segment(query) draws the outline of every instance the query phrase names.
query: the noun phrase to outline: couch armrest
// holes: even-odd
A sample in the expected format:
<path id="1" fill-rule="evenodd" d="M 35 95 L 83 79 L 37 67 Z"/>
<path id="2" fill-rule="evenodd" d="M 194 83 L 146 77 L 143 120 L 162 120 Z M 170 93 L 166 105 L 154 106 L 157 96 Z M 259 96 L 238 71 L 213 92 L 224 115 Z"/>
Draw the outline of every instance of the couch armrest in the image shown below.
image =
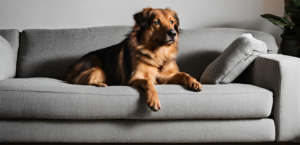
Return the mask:
<path id="1" fill-rule="evenodd" d="M 272 113 L 276 126 L 276 141 L 291 141 L 300 138 L 300 59 L 295 57 L 288 56 L 277 54 L 264 54 L 256 58 L 252 67 L 248 70 L 247 75 L 250 75 L 250 83 L 257 86 L 268 89 L 273 92 L 274 96 L 274 103 Z"/>

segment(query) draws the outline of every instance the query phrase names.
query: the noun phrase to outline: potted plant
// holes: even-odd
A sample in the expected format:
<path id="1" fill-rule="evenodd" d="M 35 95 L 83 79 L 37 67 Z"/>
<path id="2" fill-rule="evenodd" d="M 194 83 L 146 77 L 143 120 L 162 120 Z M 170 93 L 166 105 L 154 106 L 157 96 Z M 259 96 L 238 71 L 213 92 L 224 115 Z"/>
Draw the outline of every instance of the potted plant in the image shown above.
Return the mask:
<path id="1" fill-rule="evenodd" d="M 282 41 L 280 46 L 281 52 L 282 54 L 300 57 L 300 30 L 300 0 L 285 0 L 285 5 L 284 9 L 285 9 L 284 17 L 280 17 L 270 14 L 268 14 L 260 15 L 264 18 L 268 20 L 282 29 L 283 29 L 283 33 L 281 35 Z"/>

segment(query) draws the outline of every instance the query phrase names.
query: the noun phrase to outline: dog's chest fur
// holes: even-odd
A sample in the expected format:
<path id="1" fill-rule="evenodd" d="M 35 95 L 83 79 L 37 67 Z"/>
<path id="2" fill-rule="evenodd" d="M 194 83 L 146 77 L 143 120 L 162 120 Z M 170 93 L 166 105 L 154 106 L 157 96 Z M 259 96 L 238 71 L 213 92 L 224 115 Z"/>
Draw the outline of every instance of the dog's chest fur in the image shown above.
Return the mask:
<path id="1" fill-rule="evenodd" d="M 141 48 L 138 48 L 135 54 L 135 57 L 140 60 L 149 65 L 156 67 L 160 69 L 165 66 L 165 62 L 171 61 L 176 59 L 177 55 L 178 52 L 177 47 L 171 46 L 162 46 L 156 49 L 147 49 L 147 47 L 143 46 L 138 46 Z"/>
<path id="2" fill-rule="evenodd" d="M 162 46 L 157 49 L 153 51 L 154 50 L 144 48 L 136 49 L 138 50 L 135 54 L 136 59 L 150 66 L 150 67 L 147 68 L 147 73 L 152 74 L 153 74 L 153 76 L 148 78 L 155 84 L 161 84 L 165 82 L 166 80 L 165 81 L 166 76 L 170 76 L 172 74 L 171 73 L 179 71 L 176 62 L 177 53 L 178 53 L 177 47 L 171 46 Z M 135 67 L 135 65 L 132 66 Z M 133 70 L 135 70 L 134 67 Z"/>

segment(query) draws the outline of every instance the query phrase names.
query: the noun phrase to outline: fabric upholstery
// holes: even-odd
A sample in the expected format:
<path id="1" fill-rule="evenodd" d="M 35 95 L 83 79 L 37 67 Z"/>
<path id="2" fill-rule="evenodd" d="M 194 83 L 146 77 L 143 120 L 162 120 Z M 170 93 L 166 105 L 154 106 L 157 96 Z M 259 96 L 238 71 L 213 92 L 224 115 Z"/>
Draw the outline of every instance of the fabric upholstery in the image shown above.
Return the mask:
<path id="1" fill-rule="evenodd" d="M 0 36 L 1 36 L 8 41 L 12 48 L 14 53 L 14 58 L 16 64 L 18 52 L 19 46 L 19 34 L 20 34 L 18 30 L 14 29 L 0 29 Z"/>
<path id="2" fill-rule="evenodd" d="M 204 29 L 193 29 L 185 30 L 180 33 L 179 48 L 179 55 L 177 61 L 179 67 L 181 71 L 186 72 L 198 80 L 201 76 L 207 66 L 219 56 L 226 48 L 228 46 L 237 38 L 241 35 L 245 33 L 250 33 L 257 39 L 262 41 L 266 43 L 268 48 L 268 53 L 277 53 L 278 49 L 274 37 L 271 35 L 263 32 L 246 30 L 241 29 L 225 28 L 206 28 Z"/>
<path id="3" fill-rule="evenodd" d="M 15 64 L 13 51 L 8 41 L 1 36 L 0 37 L 0 80 L 4 80 L 5 79 L 14 77 L 16 72 L 16 64 Z"/>
<path id="4" fill-rule="evenodd" d="M 247 120 L 228 120 L 224 121 L 208 120 L 162 120 L 158 121 L 150 120 L 91 120 L 87 121 L 43 120 L 1 120 L 0 137 L 0 142 L 56 142 L 89 143 L 183 143 L 218 142 L 272 142 L 275 138 L 275 134 L 274 121 L 271 119 L 252 119 Z"/>
<path id="5" fill-rule="evenodd" d="M 254 62 L 253 66 L 249 69 L 247 73 L 251 84 L 265 88 L 273 92 L 274 94 L 274 105 L 272 113 L 275 121 L 277 134 L 276 141 L 292 141 L 300 138 L 300 90 L 299 92 L 300 84 L 300 58 L 293 57 L 277 54 L 266 54 L 258 57 Z"/>
<path id="6" fill-rule="evenodd" d="M 80 57 L 89 52 L 95 50 L 119 43 L 122 39 L 126 38 L 124 36 L 130 32 L 131 27 L 125 26 L 110 26 L 108 27 L 98 27 L 79 29 L 46 30 L 24 30 L 21 35 L 21 43 L 18 61 L 18 76 L 23 78 L 30 77 L 48 77 L 60 79 L 64 78 L 64 76 L 68 67 L 76 62 Z M 180 70 L 186 72 L 199 80 L 200 77 L 206 67 L 223 52 L 226 47 L 234 40 L 242 34 L 247 32 L 253 34 L 254 37 L 265 42 L 267 44 L 269 53 L 276 53 L 278 49 L 274 37 L 266 33 L 239 29 L 219 28 L 210 28 L 204 29 L 185 30 L 180 34 L 178 63 Z"/>
<path id="7" fill-rule="evenodd" d="M 242 84 L 212 85 L 203 85 L 203 91 L 199 92 L 190 91 L 178 85 L 156 85 L 155 87 L 158 93 L 162 107 L 158 112 L 153 112 L 147 107 L 145 97 L 140 95 L 135 89 L 127 86 L 113 86 L 102 88 L 91 86 L 75 85 L 71 85 L 55 79 L 43 78 L 32 78 L 28 79 L 11 79 L 0 81 L 0 102 L 1 104 L 0 117 L 5 118 L 66 119 L 203 119 L 229 119 L 252 118 L 261 118 L 268 117 L 271 112 L 273 97 L 270 91 L 252 85 Z"/>
<path id="8" fill-rule="evenodd" d="M 258 55 L 267 53 L 267 47 L 265 43 L 255 38 L 249 33 L 244 33 L 246 34 L 243 34 L 230 44 L 222 54 L 216 59 L 211 63 L 209 65 L 205 70 L 201 77 L 200 82 L 206 84 L 225 84 L 233 82 L 253 61 Z"/>
<path id="9" fill-rule="evenodd" d="M 18 71 L 17 73 L 19 77 L 48 77 L 62 79 L 64 78 L 69 67 L 78 61 L 85 54 L 98 49 L 107 47 L 121 42 L 130 31 L 130 27 L 124 26 L 118 26 L 112 27 L 106 26 L 108 27 L 98 27 L 78 29 L 41 30 L 37 29 L 33 30 L 24 30 L 21 35 L 21 43 L 19 56 L 18 61 Z"/>

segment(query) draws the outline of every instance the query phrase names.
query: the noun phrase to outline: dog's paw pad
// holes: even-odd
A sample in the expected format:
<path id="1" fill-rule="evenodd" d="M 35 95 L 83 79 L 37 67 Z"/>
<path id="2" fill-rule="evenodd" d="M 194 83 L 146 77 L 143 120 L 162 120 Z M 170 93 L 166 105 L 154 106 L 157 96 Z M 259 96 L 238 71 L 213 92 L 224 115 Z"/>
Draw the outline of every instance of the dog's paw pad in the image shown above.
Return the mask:
<path id="1" fill-rule="evenodd" d="M 158 98 L 148 98 L 147 100 L 147 104 L 150 109 L 155 112 L 158 111 L 161 107 L 161 106 L 160 102 Z"/>
<path id="2" fill-rule="evenodd" d="M 197 82 L 198 81 L 194 81 L 192 82 L 188 85 L 189 90 L 190 89 L 196 91 L 201 91 L 202 90 L 202 86 L 201 83 Z"/>

